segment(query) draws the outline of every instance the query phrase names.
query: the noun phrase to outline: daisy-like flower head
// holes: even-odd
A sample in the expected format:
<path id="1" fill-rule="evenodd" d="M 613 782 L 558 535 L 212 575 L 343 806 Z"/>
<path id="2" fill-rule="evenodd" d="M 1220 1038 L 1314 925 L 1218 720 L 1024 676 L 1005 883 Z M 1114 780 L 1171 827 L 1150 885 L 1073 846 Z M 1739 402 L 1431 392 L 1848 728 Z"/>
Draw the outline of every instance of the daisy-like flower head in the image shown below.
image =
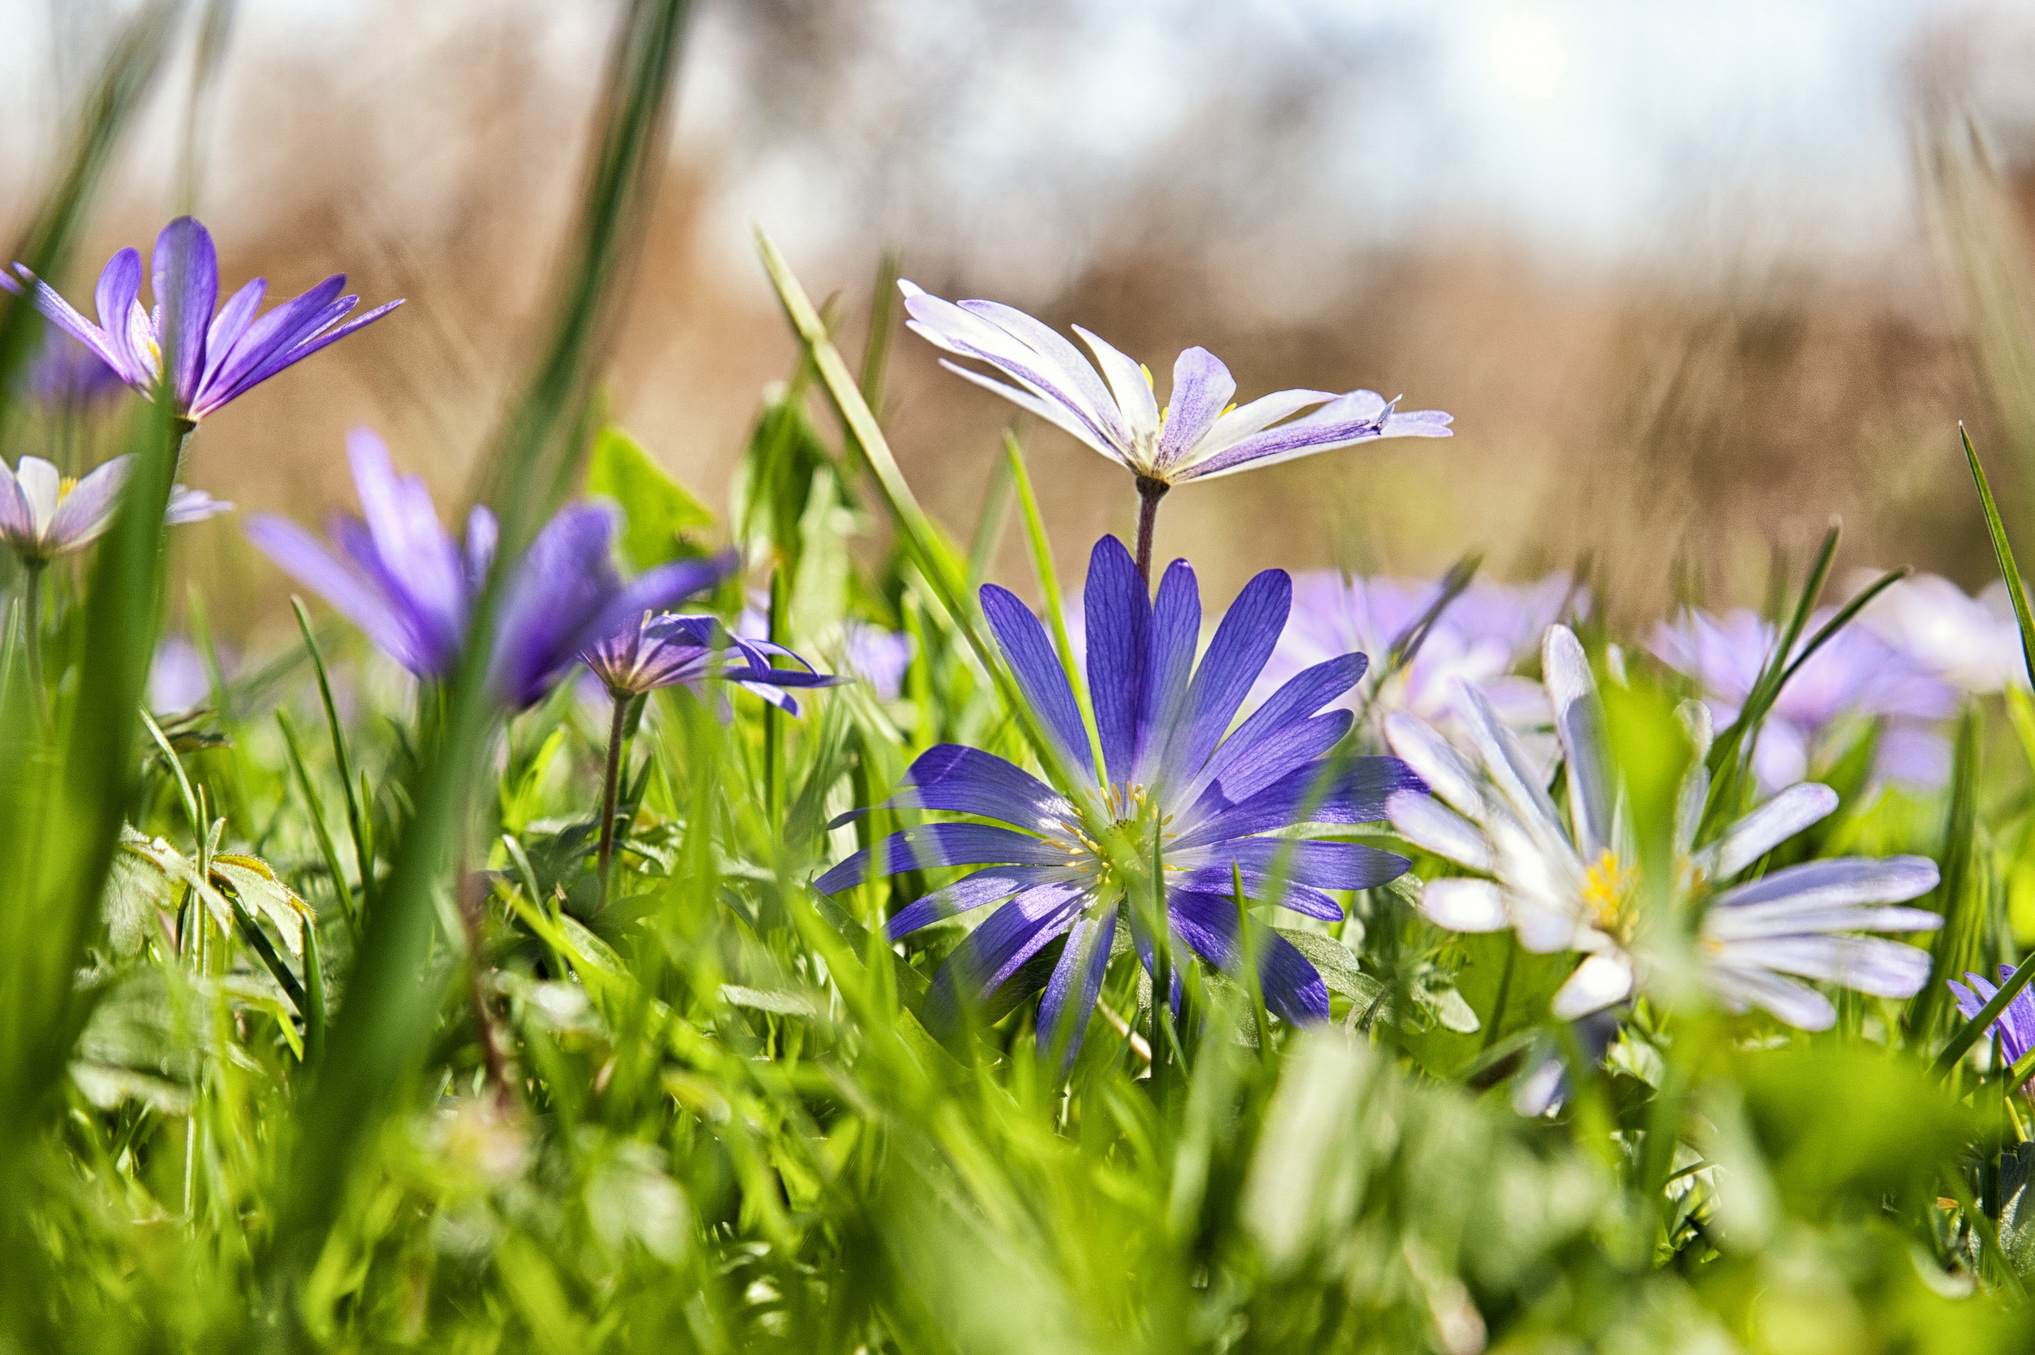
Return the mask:
<path id="1" fill-rule="evenodd" d="M 20 263 L 14 266 L 22 281 L 33 284 L 36 306 L 49 320 L 79 341 L 131 388 L 152 399 L 162 382 L 165 351 L 175 364 L 166 381 L 175 415 L 194 423 L 308 356 L 382 317 L 402 302 L 394 300 L 347 321 L 360 298 L 341 294 L 346 278 L 340 273 L 257 317 L 266 289 L 265 279 L 254 278 L 220 306 L 217 253 L 208 231 L 192 217 L 180 217 L 162 228 L 153 253 L 153 309 L 144 308 L 140 300 L 143 267 L 138 251 L 128 247 L 113 255 L 99 277 L 95 299 L 98 323 L 94 323 Z"/>
<path id="2" fill-rule="evenodd" d="M 841 677 L 819 673 L 793 651 L 771 642 L 748 639 L 727 632 L 714 617 L 663 612 L 643 614 L 583 653 L 581 658 L 618 701 L 661 688 L 684 684 L 697 689 L 708 680 L 730 681 L 795 715 L 799 709 L 790 689 L 838 685 Z M 788 659 L 797 668 L 776 668 L 771 663 L 773 657 Z"/>
<path id="3" fill-rule="evenodd" d="M 1555 575 L 1533 584 L 1513 585 L 1478 579 L 1442 608 L 1414 656 L 1395 673 L 1372 672 L 1339 703 L 1380 720 L 1400 708 L 1433 722 L 1447 718 L 1456 685 L 1465 681 L 1481 688 L 1514 727 L 1546 723 L 1547 705 L 1538 683 L 1513 673 L 1533 651 L 1541 634 L 1573 601 L 1574 589 L 1567 575 Z M 1439 581 L 1350 576 L 1334 571 L 1315 571 L 1295 577 L 1293 615 L 1253 696 L 1267 695 L 1291 675 L 1337 654 L 1359 651 L 1382 656 L 1407 637 L 1438 600 L 1443 586 Z"/>
<path id="4" fill-rule="evenodd" d="M 1272 650 L 1290 608 L 1291 584 L 1283 570 L 1262 572 L 1240 593 L 1196 665 L 1201 613 L 1196 576 L 1184 560 L 1171 564 L 1153 603 L 1125 546 L 1106 536 L 1093 551 L 1085 593 L 1088 677 L 1103 763 L 1095 765 L 1080 708 L 1043 625 L 1017 597 L 993 585 L 981 590 L 983 610 L 1023 693 L 1076 784 L 1067 795 L 999 757 L 962 745 L 935 746 L 912 764 L 909 788 L 887 803 L 964 814 L 975 820 L 910 827 L 836 865 L 816 881 L 823 894 L 841 892 L 878 875 L 962 865 L 981 868 L 911 904 L 889 920 L 894 938 L 967 910 L 1002 904 L 953 951 L 935 987 L 941 1011 L 950 1014 L 958 993 L 988 994 L 1012 981 L 1052 940 L 1066 938 L 1046 988 L 1037 1026 L 1042 1047 L 1075 1047 L 1095 1004 L 1126 905 L 1133 940 L 1149 968 L 1152 944 L 1133 897 L 1151 899 L 1153 854 L 1162 862 L 1166 912 L 1176 942 L 1214 966 L 1234 970 L 1242 961 L 1231 869 L 1239 871 L 1248 896 L 1328 920 L 1342 915 L 1330 892 L 1381 885 L 1406 871 L 1406 859 L 1365 845 L 1315 839 L 1304 826 L 1379 820 L 1389 795 L 1422 791 L 1420 780 L 1396 757 L 1327 757 L 1351 727 L 1348 711 L 1324 710 L 1361 677 L 1367 661 L 1361 653 L 1338 656 L 1297 676 L 1232 731 L 1229 725 Z M 1264 993 L 1272 1010 L 1291 1022 L 1326 1019 L 1329 999 L 1319 974 L 1294 946 L 1272 932 L 1258 941 Z"/>
<path id="5" fill-rule="evenodd" d="M 1072 343 L 1040 321 L 1007 305 L 983 300 L 945 301 L 901 280 L 910 328 L 948 353 L 987 364 L 1013 385 L 943 359 L 941 365 L 1052 423 L 1141 478 L 1163 486 L 1226 475 L 1387 436 L 1450 437 L 1451 415 L 1438 411 L 1404 411 L 1372 391 L 1333 392 L 1299 389 L 1271 393 L 1240 407 L 1230 405 L 1237 386 L 1225 364 L 1202 347 L 1187 348 L 1175 361 L 1169 404 L 1161 410 L 1149 371 L 1099 337 L 1077 326 L 1075 330 L 1096 358 L 1093 366 Z"/>
<path id="6" fill-rule="evenodd" d="M 1863 626 L 1847 626 L 1828 639 L 1783 687 L 1762 724 L 1753 752 L 1753 770 L 1761 785 L 1771 790 L 1804 780 L 1820 738 L 1844 717 L 1886 718 L 1876 769 L 1882 776 L 1924 787 L 1940 784 L 1948 770 L 1948 745 L 1934 725 L 1955 712 L 1956 693 L 1949 685 Z M 1698 682 L 1716 722 L 1735 720 L 1779 640 L 1776 625 L 1746 608 L 1720 615 L 1691 611 L 1657 628 L 1650 648 L 1659 659 Z M 1827 610 L 1812 615 L 1806 633 L 1813 636 L 1833 613 Z"/>
<path id="7" fill-rule="evenodd" d="M 67 480 L 53 463 L 35 456 L 23 456 L 13 471 L 0 462 L 0 539 L 25 562 L 35 566 L 93 543 L 110 528 L 117 510 L 119 494 L 134 464 L 133 454 L 124 454 L 107 461 L 77 481 Z M 168 526 L 186 525 L 231 511 L 234 505 L 178 484 L 173 487 L 164 520 Z"/>
<path id="8" fill-rule="evenodd" d="M 2019 631 L 2004 582 L 1997 579 L 1976 597 L 1966 594 L 1957 584 L 1940 576 L 1924 574 L 1905 579 L 1888 587 L 1860 613 L 1857 622 L 1936 677 L 1960 691 L 1975 694 L 1990 694 L 2013 684 L 2028 684 Z"/>
<path id="9" fill-rule="evenodd" d="M 349 435 L 349 455 L 361 505 L 360 516 L 336 516 L 330 524 L 331 546 L 286 519 L 261 514 L 247 528 L 250 539 L 295 580 L 323 597 L 393 658 L 422 679 L 439 679 L 451 674 L 465 643 L 470 614 L 493 560 L 497 534 L 494 516 L 482 505 L 472 509 L 463 545 L 444 529 L 422 478 L 397 475 L 381 439 L 362 428 Z M 615 510 L 604 504 L 581 500 L 560 510 L 537 534 L 502 593 L 491 664 L 497 696 L 513 710 L 534 704 L 579 661 L 582 650 L 652 612 L 712 586 L 734 566 L 732 556 L 664 565 L 623 584 L 611 560 Z"/>
<path id="10" fill-rule="evenodd" d="M 1999 1037 L 2001 1055 L 2008 1065 L 2016 1063 L 2035 1046 L 2035 992 L 2025 986 L 1995 1019 L 1988 1033 Z M 1964 977 L 1969 986 L 1946 980 L 1959 1012 L 1968 1020 L 1976 1018 L 1984 1007 L 1998 992 L 1997 986 L 1979 975 L 1967 972 Z M 1999 982 L 2004 984 L 2015 971 L 2013 966 L 2003 964 L 1998 967 Z"/>
<path id="11" fill-rule="evenodd" d="M 1434 797 L 1396 796 L 1390 807 L 1394 827 L 1414 844 L 1479 874 L 1427 882 L 1419 906 L 1428 919 L 1457 932 L 1513 930 L 1530 952 L 1579 951 L 1586 957 L 1553 999 L 1554 1015 L 1569 1020 L 1623 1001 L 1645 980 L 1634 849 L 1605 735 L 1594 677 L 1574 633 L 1555 625 L 1544 639 L 1543 667 L 1567 770 L 1568 816 L 1557 809 L 1514 734 L 1473 686 L 1459 689 L 1467 758 L 1425 723 L 1400 712 L 1387 721 L 1390 744 L 1433 789 Z M 1942 922 L 1933 911 L 1885 906 L 1916 898 L 1937 884 L 1937 866 L 1921 857 L 1823 859 L 1791 867 L 1726 887 L 1774 847 L 1835 810 L 1836 793 L 1814 782 L 1794 785 L 1727 828 L 1717 840 L 1698 849 L 1693 842 L 1709 782 L 1703 762 L 1710 731 L 1701 705 L 1683 706 L 1699 753 L 1682 789 L 1676 827 L 1675 906 L 1702 906 L 1697 952 L 1703 978 L 1716 1000 L 1735 1012 L 1758 1006 L 1798 1029 L 1825 1030 L 1835 1019 L 1829 999 L 1799 979 L 1823 980 L 1882 997 L 1909 998 L 1927 981 L 1929 956 L 1916 947 L 1856 933 L 1924 931 Z"/>

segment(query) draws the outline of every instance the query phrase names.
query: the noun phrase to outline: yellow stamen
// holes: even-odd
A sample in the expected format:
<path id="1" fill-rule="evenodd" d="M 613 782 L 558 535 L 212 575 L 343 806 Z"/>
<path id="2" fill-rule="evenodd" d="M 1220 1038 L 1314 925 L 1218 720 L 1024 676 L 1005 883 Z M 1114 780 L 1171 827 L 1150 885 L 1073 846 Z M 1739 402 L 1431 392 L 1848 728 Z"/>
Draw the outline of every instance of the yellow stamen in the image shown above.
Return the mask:
<path id="1" fill-rule="evenodd" d="M 1630 924 L 1631 889 L 1636 882 L 1636 871 L 1623 863 L 1607 848 L 1586 868 L 1583 901 L 1600 929 L 1615 936 L 1622 936 Z"/>

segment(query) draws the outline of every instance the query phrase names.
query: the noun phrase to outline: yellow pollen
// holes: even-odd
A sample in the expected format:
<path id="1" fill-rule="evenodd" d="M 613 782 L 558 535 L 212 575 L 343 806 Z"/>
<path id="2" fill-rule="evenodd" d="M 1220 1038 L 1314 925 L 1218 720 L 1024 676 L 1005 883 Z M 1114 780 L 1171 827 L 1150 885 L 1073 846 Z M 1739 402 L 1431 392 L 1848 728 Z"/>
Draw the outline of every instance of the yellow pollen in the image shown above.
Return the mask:
<path id="1" fill-rule="evenodd" d="M 1606 849 L 1586 868 L 1583 900 L 1599 928 L 1614 935 L 1622 934 L 1628 922 L 1630 890 L 1636 879 L 1636 871 L 1622 863 L 1614 853 Z"/>
<path id="2" fill-rule="evenodd" d="M 75 477 L 62 477 L 60 481 L 58 491 L 59 500 L 65 498 L 76 486 L 78 482 Z"/>

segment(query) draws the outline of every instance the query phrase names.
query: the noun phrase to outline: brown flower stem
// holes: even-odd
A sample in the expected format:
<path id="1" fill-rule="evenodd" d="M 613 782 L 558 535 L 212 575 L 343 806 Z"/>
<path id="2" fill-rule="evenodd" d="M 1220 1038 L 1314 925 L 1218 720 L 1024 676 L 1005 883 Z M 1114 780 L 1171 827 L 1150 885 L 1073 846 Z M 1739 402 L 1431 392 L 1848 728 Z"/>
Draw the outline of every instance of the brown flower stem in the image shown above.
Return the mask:
<path id="1" fill-rule="evenodd" d="M 1150 588 L 1153 539 L 1159 503 L 1171 487 L 1167 482 L 1151 477 L 1141 475 L 1135 480 L 1141 500 L 1135 553 L 1136 563 L 1148 592 Z"/>

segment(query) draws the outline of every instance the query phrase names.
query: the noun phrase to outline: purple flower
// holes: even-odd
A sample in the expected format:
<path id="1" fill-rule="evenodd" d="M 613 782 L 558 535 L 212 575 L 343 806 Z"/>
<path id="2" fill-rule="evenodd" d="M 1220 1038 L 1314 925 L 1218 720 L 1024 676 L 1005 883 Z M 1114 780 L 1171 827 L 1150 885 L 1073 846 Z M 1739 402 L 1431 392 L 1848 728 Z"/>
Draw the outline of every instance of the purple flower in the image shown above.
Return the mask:
<path id="1" fill-rule="evenodd" d="M 1963 693 L 1988 694 L 2027 681 L 2019 630 L 2003 580 L 1996 580 L 1975 598 L 1949 580 L 1936 575 L 1919 575 L 1891 585 L 1859 614 L 1859 623 L 1924 669 Z"/>
<path id="2" fill-rule="evenodd" d="M 888 631 L 878 626 L 861 622 L 850 622 L 847 627 L 844 648 L 844 663 L 849 672 L 869 683 L 880 701 L 895 701 L 901 693 L 904 677 L 915 652 L 915 643 L 908 633 Z"/>
<path id="3" fill-rule="evenodd" d="M 2009 1065 L 2016 1063 L 2035 1045 L 2035 989 L 2024 987 L 1995 1019 L 1989 1031 L 1999 1036 L 2001 1054 Z M 1970 988 L 1953 981 L 1947 981 L 1959 1011 L 1968 1020 L 1976 1018 L 1982 1009 L 1997 993 L 1997 987 L 1978 975 L 1967 972 L 1965 976 Z M 2001 964 L 1997 970 L 2003 984 L 2014 972 L 2014 966 Z"/>
<path id="4" fill-rule="evenodd" d="M 1401 411 L 1373 391 L 1330 392 L 1300 389 L 1276 392 L 1234 408 L 1235 382 L 1226 366 L 1203 347 L 1188 348 L 1175 361 L 1169 404 L 1161 411 L 1149 373 L 1121 351 L 1077 325 L 1075 331 L 1092 351 L 1102 374 L 1066 339 L 1035 318 L 1006 305 L 978 299 L 952 303 L 933 296 L 908 281 L 900 281 L 911 329 L 947 352 L 987 364 L 1015 384 L 1006 384 L 944 359 L 941 365 L 1048 421 L 1143 478 L 1165 485 L 1225 475 L 1386 436 L 1448 437 L 1451 415 L 1438 411 Z"/>
<path id="5" fill-rule="evenodd" d="M 166 355 L 176 364 L 166 377 L 175 414 L 197 422 L 269 378 L 388 313 L 401 302 L 394 300 L 342 324 L 360 298 L 341 294 L 346 278 L 340 273 L 256 318 L 267 287 L 264 278 L 252 279 L 220 307 L 217 255 L 210 233 L 192 217 L 181 217 L 168 224 L 158 236 L 153 257 L 153 310 L 141 305 L 142 260 L 132 247 L 115 253 L 100 275 L 95 300 L 99 323 L 94 324 L 21 264 L 14 265 L 22 280 L 35 283 L 34 301 L 46 317 L 84 345 L 129 386 L 151 399 L 166 375 L 161 368 Z"/>
<path id="6" fill-rule="evenodd" d="M 147 703 L 152 711 L 165 715 L 179 715 L 194 710 L 210 699 L 212 692 L 212 681 L 201 653 L 189 639 L 179 636 L 168 636 L 163 639 L 153 657 L 147 681 Z"/>
<path id="7" fill-rule="evenodd" d="M 1804 780 L 1818 740 L 1844 717 L 1887 718 L 1877 770 L 1882 776 L 1922 787 L 1940 783 L 1949 763 L 1941 734 L 1929 726 L 1955 712 L 1956 694 L 1951 687 L 1865 628 L 1849 625 L 1830 638 L 1785 685 L 1766 717 L 1754 749 L 1753 765 L 1758 781 L 1769 790 Z M 1723 615 L 1692 611 L 1657 627 L 1650 649 L 1666 664 L 1696 680 L 1717 723 L 1734 720 L 1778 641 L 1777 627 L 1748 609 L 1737 609 Z M 1827 610 L 1811 617 L 1805 634 L 1814 635 L 1831 615 Z"/>
<path id="8" fill-rule="evenodd" d="M 991 821 L 943 822 L 905 829 L 837 864 L 815 883 L 824 894 L 844 891 L 882 874 L 956 866 L 982 867 L 912 903 L 889 920 L 895 938 L 966 910 L 1003 905 L 957 946 L 936 983 L 937 1014 L 949 1012 L 961 990 L 983 995 L 1011 982 L 1056 937 L 1066 941 L 1046 986 L 1037 1026 L 1042 1046 L 1076 1046 L 1096 1001 L 1126 903 L 1134 942 L 1150 968 L 1152 943 L 1134 899 L 1147 890 L 1155 847 L 1163 862 L 1167 912 L 1175 940 L 1213 965 L 1232 970 L 1241 962 L 1232 868 L 1250 895 L 1319 919 L 1340 919 L 1342 909 L 1329 892 L 1379 886 L 1407 870 L 1406 859 L 1365 845 L 1274 834 L 1306 824 L 1350 824 L 1380 819 L 1393 792 L 1424 789 L 1405 764 L 1392 757 L 1327 758 L 1352 724 L 1347 711 L 1321 712 L 1363 675 L 1366 656 L 1347 653 L 1298 675 L 1232 732 L 1229 727 L 1286 621 L 1292 584 L 1283 570 L 1260 573 L 1239 595 L 1196 665 L 1201 615 L 1196 575 L 1184 560 L 1172 563 L 1153 603 L 1125 546 L 1106 536 L 1093 551 L 1086 587 L 1087 672 L 1103 765 L 1095 765 L 1084 717 L 1043 625 L 1016 596 L 993 585 L 981 589 L 983 610 L 1023 694 L 1075 782 L 1064 794 L 998 756 L 960 745 L 937 745 L 912 764 L 908 787 L 887 805 L 949 811 Z M 1271 1009 L 1292 1022 L 1326 1019 L 1329 999 L 1320 975 L 1293 945 L 1269 930 L 1257 939 L 1264 990 Z"/>
<path id="9" fill-rule="evenodd" d="M 336 550 L 284 518 L 261 514 L 247 528 L 250 539 L 298 582 L 319 594 L 406 668 L 421 678 L 440 679 L 451 673 L 464 646 L 470 615 L 493 560 L 497 532 L 493 516 L 481 505 L 471 511 L 463 545 L 444 530 L 421 477 L 397 475 L 381 440 L 364 428 L 349 434 L 349 455 L 361 504 L 360 517 L 335 516 L 329 528 Z M 713 585 L 731 566 L 727 559 L 665 565 L 623 585 L 614 568 L 610 550 L 616 515 L 607 505 L 584 501 L 567 505 L 541 529 L 505 587 L 498 615 L 491 672 L 498 697 L 514 710 L 533 704 L 576 663 L 583 648 L 635 618 Z"/>
<path id="10" fill-rule="evenodd" d="M 795 715 L 799 709 L 788 689 L 836 685 L 843 679 L 814 671 L 809 663 L 783 646 L 730 634 L 712 616 L 667 613 L 643 614 L 586 651 L 581 657 L 617 701 L 682 683 L 696 689 L 708 679 L 732 682 Z M 773 655 L 800 665 L 797 670 L 772 667 Z"/>
<path id="11" fill-rule="evenodd" d="M 38 457 L 24 455 L 13 471 L 0 462 L 0 539 L 24 561 L 38 564 L 89 545 L 109 530 L 118 506 L 118 495 L 133 467 L 133 454 L 123 454 L 101 465 L 78 481 L 65 480 L 53 463 Z M 233 505 L 184 486 L 175 485 L 168 503 L 164 521 L 171 526 L 186 525 L 233 510 Z"/>
<path id="12" fill-rule="evenodd" d="M 53 328 L 46 332 L 40 349 L 28 368 L 23 385 L 33 399 L 47 407 L 76 410 L 86 409 L 125 386 L 121 376 L 91 350 L 62 330 Z"/>

